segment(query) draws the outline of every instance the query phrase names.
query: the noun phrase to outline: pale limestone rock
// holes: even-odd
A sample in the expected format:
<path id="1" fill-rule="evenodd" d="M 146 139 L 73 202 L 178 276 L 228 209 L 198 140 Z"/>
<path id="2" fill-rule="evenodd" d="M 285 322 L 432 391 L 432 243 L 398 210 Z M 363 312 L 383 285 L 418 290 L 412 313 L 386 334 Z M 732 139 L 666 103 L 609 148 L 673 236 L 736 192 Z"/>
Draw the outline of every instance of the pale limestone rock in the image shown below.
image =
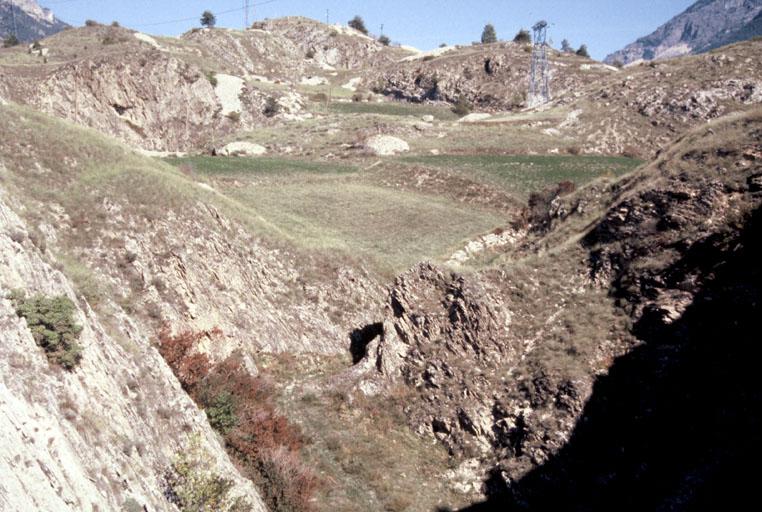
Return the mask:
<path id="1" fill-rule="evenodd" d="M 458 120 L 459 123 L 471 123 L 483 121 L 491 118 L 493 116 L 488 113 L 472 113 L 463 117 Z"/>
<path id="2" fill-rule="evenodd" d="M 0 189 L 0 327 L 3 334 L 0 343 L 0 510 L 18 512 L 36 510 L 65 511 L 98 510 L 121 510 L 125 500 L 130 497 L 151 510 L 175 511 L 163 495 L 162 475 L 185 441 L 185 430 L 199 434 L 203 448 L 209 453 L 220 474 L 235 481 L 234 494 L 246 496 L 257 512 L 266 510 L 256 489 L 237 472 L 205 418 L 185 393 L 149 339 L 140 335 L 132 321 L 121 312 L 111 316 L 109 331 L 102 325 L 96 312 L 76 296 L 68 280 L 44 260 L 29 240 L 23 223 L 8 206 L 4 192 Z M 5 291 L 18 288 L 51 296 L 65 295 L 77 304 L 76 320 L 83 328 L 79 341 L 83 349 L 83 360 L 76 370 L 70 373 L 51 367 L 42 350 L 35 343 L 25 321 L 17 316 L 11 301 L 5 298 Z"/>
<path id="3" fill-rule="evenodd" d="M 239 114 L 242 110 L 241 95 L 245 81 L 239 77 L 223 74 L 216 74 L 217 85 L 215 87 L 215 93 L 222 107 L 222 115 L 226 115 L 234 112 Z"/>
<path id="4" fill-rule="evenodd" d="M 403 140 L 396 137 L 385 135 L 377 135 L 366 139 L 365 146 L 372 154 L 380 156 L 387 156 L 394 155 L 399 153 L 406 152 L 410 150 L 408 143 Z"/>
<path id="5" fill-rule="evenodd" d="M 267 152 L 266 148 L 258 144 L 249 142 L 239 141 L 230 143 L 215 151 L 217 154 L 223 156 L 261 156 Z"/>
<path id="6" fill-rule="evenodd" d="M 156 39 L 149 35 L 143 33 L 138 32 L 134 33 L 134 37 L 139 40 L 148 44 L 153 47 L 157 49 L 163 49 Z"/>

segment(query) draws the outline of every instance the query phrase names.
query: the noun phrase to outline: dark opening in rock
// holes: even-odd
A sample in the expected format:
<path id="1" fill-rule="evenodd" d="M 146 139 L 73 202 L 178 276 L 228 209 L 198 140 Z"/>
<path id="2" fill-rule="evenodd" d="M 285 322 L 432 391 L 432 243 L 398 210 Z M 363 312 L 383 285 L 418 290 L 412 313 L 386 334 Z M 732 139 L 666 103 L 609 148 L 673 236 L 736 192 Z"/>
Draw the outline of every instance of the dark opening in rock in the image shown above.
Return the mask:
<path id="1" fill-rule="evenodd" d="M 112 104 L 113 109 L 117 112 L 118 115 L 123 115 L 126 111 L 130 109 L 132 107 L 127 107 L 117 104 Z"/>
<path id="2" fill-rule="evenodd" d="M 350 336 L 350 352 L 352 356 L 353 364 L 359 363 L 367 354 L 367 346 L 375 339 L 383 334 L 383 323 L 378 323 L 370 324 L 354 330 Z"/>

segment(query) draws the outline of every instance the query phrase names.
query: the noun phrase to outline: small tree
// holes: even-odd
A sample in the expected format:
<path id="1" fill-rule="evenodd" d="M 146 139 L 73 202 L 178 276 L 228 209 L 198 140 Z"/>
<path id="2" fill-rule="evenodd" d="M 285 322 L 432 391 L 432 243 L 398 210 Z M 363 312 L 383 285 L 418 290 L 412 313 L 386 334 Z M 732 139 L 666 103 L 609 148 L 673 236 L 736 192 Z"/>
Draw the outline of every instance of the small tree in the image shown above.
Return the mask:
<path id="1" fill-rule="evenodd" d="M 494 27 L 492 24 L 488 24 L 484 27 L 481 38 L 481 43 L 484 44 L 494 43 L 497 42 L 497 35 Z"/>
<path id="2" fill-rule="evenodd" d="M 16 46 L 20 43 L 19 42 L 18 38 L 14 35 L 12 34 L 8 36 L 3 40 L 3 46 L 4 48 L 8 48 Z"/>
<path id="3" fill-rule="evenodd" d="M 200 24 L 204 27 L 209 28 L 213 28 L 216 24 L 216 17 L 211 11 L 207 10 L 202 13 L 200 20 Z"/>
<path id="4" fill-rule="evenodd" d="M 527 44 L 532 42 L 532 37 L 528 30 L 521 29 L 514 38 L 515 43 L 523 44 Z"/>
<path id="5" fill-rule="evenodd" d="M 41 295 L 37 295 L 27 298 L 23 291 L 13 291 L 10 297 L 15 306 L 17 315 L 26 319 L 27 324 L 37 345 L 43 348 L 49 360 L 71 371 L 77 366 L 82 358 L 82 349 L 77 342 L 83 328 L 75 322 L 76 306 L 68 297 L 64 296 L 49 297 Z"/>
<path id="6" fill-rule="evenodd" d="M 574 50 L 570 43 L 567 39 L 564 39 L 561 44 L 561 48 L 562 52 L 567 53 L 574 53 Z"/>
<path id="7" fill-rule="evenodd" d="M 576 51 L 576 55 L 582 57 L 586 58 L 590 58 L 590 57 L 587 46 L 588 45 L 582 44 L 578 50 Z"/>
<path id="8" fill-rule="evenodd" d="M 368 34 L 368 30 L 365 25 L 364 21 L 362 17 L 357 14 L 353 19 L 348 22 L 349 27 L 350 27 L 366 35 Z"/>
<path id="9" fill-rule="evenodd" d="M 391 43 L 391 41 L 389 37 L 385 35 L 381 35 L 378 39 L 379 43 L 380 43 L 385 46 L 389 46 Z"/>
<path id="10" fill-rule="evenodd" d="M 470 103 L 464 96 L 460 96 L 457 101 L 452 108 L 452 112 L 456 114 L 459 117 L 463 117 L 471 113 L 472 107 Z"/>

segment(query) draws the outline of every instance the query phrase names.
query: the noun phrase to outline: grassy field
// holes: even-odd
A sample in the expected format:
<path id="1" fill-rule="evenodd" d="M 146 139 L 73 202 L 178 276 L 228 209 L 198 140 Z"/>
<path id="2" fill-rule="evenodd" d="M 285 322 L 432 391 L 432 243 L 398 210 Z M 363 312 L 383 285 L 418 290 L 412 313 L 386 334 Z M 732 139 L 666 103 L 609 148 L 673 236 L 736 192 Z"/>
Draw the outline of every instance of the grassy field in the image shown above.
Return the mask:
<path id="1" fill-rule="evenodd" d="M 206 178 L 215 189 L 253 210 L 290 237 L 294 242 L 308 248 L 338 250 L 375 262 L 380 271 L 394 273 L 405 269 L 421 260 L 446 258 L 468 238 L 505 224 L 509 221 L 497 211 L 455 204 L 443 198 L 411 191 L 398 191 L 367 182 L 362 171 L 347 165 L 284 159 L 268 159 L 190 157 L 167 160 L 174 165 L 191 169 L 200 177 Z"/>
<path id="2" fill-rule="evenodd" d="M 392 116 L 409 116 L 420 117 L 426 115 L 433 115 L 437 120 L 446 121 L 450 120 L 453 121 L 458 119 L 457 115 L 453 113 L 449 107 L 409 103 L 395 102 L 368 103 L 362 102 L 334 102 L 330 104 L 330 112 L 340 114 L 372 114 Z"/>
<path id="3" fill-rule="evenodd" d="M 580 186 L 600 177 L 616 177 L 629 173 L 642 163 L 638 160 L 620 157 L 541 155 L 531 156 L 496 155 L 434 155 L 402 157 L 398 161 L 404 164 L 443 168 L 459 173 L 473 180 L 490 184 L 518 197 L 525 199 L 532 192 L 563 181 L 571 181 Z"/>
<path id="4" fill-rule="evenodd" d="M 395 274 L 422 260 L 443 261 L 472 237 L 506 225 L 512 220 L 505 212 L 486 204 L 452 201 L 439 189 L 388 187 L 372 172 L 362 171 L 360 161 L 338 163 L 288 158 L 228 158 L 193 156 L 166 160 L 173 165 L 208 183 L 222 194 L 256 214 L 292 242 L 304 248 L 340 252 L 364 259 L 382 273 Z M 525 200 L 532 191 L 568 180 L 580 185 L 602 176 L 617 177 L 633 170 L 640 162 L 628 158 L 580 156 L 458 156 L 409 156 L 388 161 L 385 165 L 400 168 L 419 166 L 446 169 L 448 173 Z"/>

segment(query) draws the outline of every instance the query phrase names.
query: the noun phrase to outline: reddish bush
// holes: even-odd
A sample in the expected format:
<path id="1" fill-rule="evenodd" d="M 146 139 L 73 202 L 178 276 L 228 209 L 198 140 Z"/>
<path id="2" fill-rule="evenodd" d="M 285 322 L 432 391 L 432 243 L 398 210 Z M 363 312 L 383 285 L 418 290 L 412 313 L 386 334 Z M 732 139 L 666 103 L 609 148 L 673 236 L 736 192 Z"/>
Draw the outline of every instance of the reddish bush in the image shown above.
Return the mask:
<path id="1" fill-rule="evenodd" d="M 290 424 L 285 416 L 278 414 L 272 402 L 273 386 L 267 379 L 250 375 L 239 356 L 233 356 L 214 366 L 206 355 L 194 351 L 199 340 L 207 336 L 220 334 L 219 330 L 195 333 L 185 332 L 172 336 L 167 327 L 159 333 L 160 352 L 193 400 L 228 427 L 220 430 L 230 454 L 250 478 L 259 484 L 271 511 L 308 511 L 312 509 L 311 499 L 316 489 L 318 481 L 314 474 L 301 460 L 300 451 L 303 444 L 303 437 L 299 428 Z M 228 409 L 220 407 L 220 397 L 232 405 L 232 418 Z"/>
<path id="2" fill-rule="evenodd" d="M 199 382 L 207 376 L 211 368 L 211 363 L 206 355 L 198 353 L 192 354 L 199 340 L 212 332 L 204 332 L 194 333 L 187 331 L 172 337 L 169 328 L 165 326 L 159 333 L 159 350 L 164 359 L 172 369 L 185 390 L 193 395 L 192 390 Z"/>

